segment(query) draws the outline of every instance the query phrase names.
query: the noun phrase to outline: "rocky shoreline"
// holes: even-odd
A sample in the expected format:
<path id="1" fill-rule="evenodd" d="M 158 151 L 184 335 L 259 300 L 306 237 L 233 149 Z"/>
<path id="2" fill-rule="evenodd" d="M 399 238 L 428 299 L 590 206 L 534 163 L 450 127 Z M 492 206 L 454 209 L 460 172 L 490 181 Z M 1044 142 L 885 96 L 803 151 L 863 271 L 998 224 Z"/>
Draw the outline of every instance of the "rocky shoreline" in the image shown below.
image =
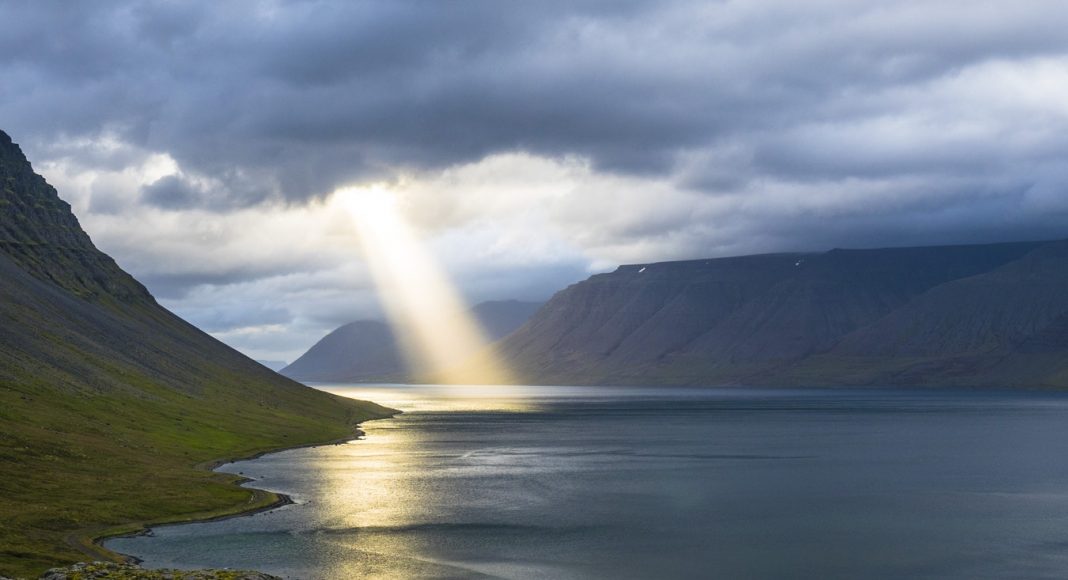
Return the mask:
<path id="1" fill-rule="evenodd" d="M 119 580 L 283 580 L 276 576 L 253 571 L 221 569 L 189 570 L 165 569 L 147 570 L 130 563 L 122 564 L 107 562 L 84 562 L 65 567 L 51 569 L 40 576 L 38 580 L 92 580 L 96 579 Z M 12 580 L 1 576 L 0 580 Z"/>
<path id="2" fill-rule="evenodd" d="M 145 569 L 140 567 L 141 559 L 127 554 L 117 554 L 125 561 L 121 564 L 105 562 L 80 563 L 67 567 L 49 569 L 39 580 L 137 579 L 158 580 L 282 580 L 276 576 L 254 571 L 238 571 L 226 569 L 209 569 L 192 571 L 172 569 Z M 153 536 L 153 528 L 165 526 L 208 522 L 250 516 L 293 504 L 292 498 L 286 494 L 247 487 L 254 492 L 276 496 L 276 501 L 251 509 L 191 520 L 161 523 L 147 526 L 132 532 L 116 534 L 106 534 L 93 538 L 92 545 L 110 553 L 114 553 L 104 545 L 106 541 L 120 537 Z M 226 464 L 257 459 L 266 455 L 296 449 L 329 445 L 339 445 L 362 438 L 367 434 L 356 425 L 351 436 L 322 443 L 305 444 L 259 452 L 248 456 L 225 458 L 199 464 L 198 468 L 213 471 Z M 256 480 L 239 474 L 240 478 L 236 483 L 243 486 Z M 0 580 L 12 580 L 1 575 Z"/>
<path id="3" fill-rule="evenodd" d="M 105 546 L 106 542 L 112 539 L 154 535 L 153 529 L 159 527 L 210 522 L 249 516 L 271 511 L 295 503 L 289 495 L 279 492 L 274 492 L 251 487 L 245 487 L 257 494 L 271 495 L 276 498 L 273 502 L 253 508 L 207 517 L 178 521 L 164 522 L 146 525 L 134 531 L 119 533 L 106 533 L 94 536 L 91 541 L 92 545 L 111 554 L 118 554 L 125 562 L 136 565 L 142 561 L 131 555 L 114 552 Z M 200 464 L 196 467 L 209 471 L 214 471 L 225 464 L 255 460 L 266 455 L 298 449 L 342 444 L 361 439 L 367 434 L 357 425 L 350 436 L 322 443 L 304 444 L 262 451 L 251 455 L 218 459 Z M 240 473 L 235 483 L 241 486 L 257 481 Z M 9 580 L 1 576 L 0 580 Z M 274 576 L 264 576 L 269 579 Z"/>

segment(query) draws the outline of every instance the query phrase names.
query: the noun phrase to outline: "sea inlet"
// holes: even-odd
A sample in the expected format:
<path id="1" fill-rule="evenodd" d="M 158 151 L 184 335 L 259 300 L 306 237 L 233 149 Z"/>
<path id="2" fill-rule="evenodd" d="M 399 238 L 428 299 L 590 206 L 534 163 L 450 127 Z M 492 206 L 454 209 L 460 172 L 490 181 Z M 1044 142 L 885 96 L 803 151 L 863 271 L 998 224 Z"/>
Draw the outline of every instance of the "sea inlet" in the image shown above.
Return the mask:
<path id="1" fill-rule="evenodd" d="M 1068 568 L 1068 396 L 1045 393 L 966 391 L 682 389 L 668 388 L 483 387 L 466 389 L 426 386 L 315 385 L 319 388 L 403 409 L 399 417 L 365 424 L 366 438 L 345 444 L 291 450 L 221 468 L 256 479 L 249 485 L 289 494 L 297 503 L 270 512 L 214 522 L 160 527 L 150 536 L 110 540 L 107 547 L 142 559 L 147 567 L 224 567 L 256 569 L 285 577 L 306 579 L 373 578 L 1062 578 Z"/>

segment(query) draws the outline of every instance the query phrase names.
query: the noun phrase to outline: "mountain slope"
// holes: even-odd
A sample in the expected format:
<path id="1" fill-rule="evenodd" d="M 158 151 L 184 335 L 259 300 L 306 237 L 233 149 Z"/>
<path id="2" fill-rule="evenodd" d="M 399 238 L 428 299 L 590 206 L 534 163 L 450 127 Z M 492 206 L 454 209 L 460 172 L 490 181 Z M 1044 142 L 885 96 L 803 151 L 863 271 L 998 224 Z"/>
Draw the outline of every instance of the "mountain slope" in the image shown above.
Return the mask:
<path id="1" fill-rule="evenodd" d="M 1068 241 L 1046 243 L 1021 258 L 985 273 L 940 285 L 880 320 L 847 336 L 829 352 L 806 363 L 800 372 L 811 372 L 830 362 L 836 366 L 846 361 L 850 367 L 862 366 L 877 370 L 887 381 L 922 384 L 964 383 L 969 384 L 997 383 L 1036 386 L 1057 386 L 1058 369 L 1068 369 L 1068 346 L 1063 337 L 1063 324 L 1068 312 Z"/>
<path id="2" fill-rule="evenodd" d="M 399 382 L 411 380 L 411 374 L 398 337 L 389 324 L 371 319 L 346 324 L 328 334 L 290 365 L 280 371 L 284 375 L 300 380 L 330 382 L 392 381 Z M 468 312 L 479 324 L 489 341 L 496 341 L 522 326 L 543 304 L 509 300 L 481 302 Z"/>
<path id="3" fill-rule="evenodd" d="M 278 360 L 263 360 L 257 359 L 256 362 L 269 369 L 276 372 L 287 366 L 286 362 Z"/>
<path id="4" fill-rule="evenodd" d="M 402 374 L 405 365 L 397 339 L 389 325 L 381 321 L 363 320 L 343 325 L 325 336 L 294 362 L 280 371 L 284 375 L 300 380 L 321 381 L 337 381 L 356 380 L 360 377 L 379 377 L 390 378 Z"/>
<path id="5" fill-rule="evenodd" d="M 1030 242 L 1006 244 L 865 250 L 836 250 L 819 254 L 784 254 L 626 266 L 612 273 L 595 276 L 558 293 L 526 326 L 497 344 L 497 350 L 523 381 L 539 383 L 627 384 L 638 383 L 816 385 L 835 384 L 988 384 L 1040 386 L 1057 384 L 1068 360 L 1064 336 L 1068 311 L 1068 251 L 1066 242 Z"/>
<path id="6" fill-rule="evenodd" d="M 94 247 L 68 207 L 27 162 L 18 146 L 0 131 L 0 439 L 0 497 L 0 574 L 33 574 L 52 565 L 101 555 L 88 538 L 115 528 L 134 529 L 144 522 L 237 511 L 276 501 L 277 497 L 235 487 L 234 478 L 196 468 L 198 464 L 287 446 L 331 440 L 351 435 L 354 422 L 389 414 L 387 409 L 318 392 L 275 374 L 161 308 L 145 288 Z"/>

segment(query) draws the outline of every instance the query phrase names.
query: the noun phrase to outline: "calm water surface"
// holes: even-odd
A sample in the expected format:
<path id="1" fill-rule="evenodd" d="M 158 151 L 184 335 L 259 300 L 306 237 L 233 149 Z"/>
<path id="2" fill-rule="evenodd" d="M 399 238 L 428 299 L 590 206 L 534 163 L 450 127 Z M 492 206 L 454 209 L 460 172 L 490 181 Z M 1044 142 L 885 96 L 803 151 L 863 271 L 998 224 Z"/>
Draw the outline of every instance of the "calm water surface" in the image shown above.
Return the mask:
<path id="1" fill-rule="evenodd" d="M 107 547 L 142 558 L 151 567 L 248 567 L 292 578 L 996 578 L 1063 578 L 1068 576 L 1068 396 L 959 392 L 702 390 L 562 388 L 483 389 L 469 397 L 451 397 L 448 390 L 432 387 L 327 386 L 322 388 L 406 410 L 399 418 L 365 424 L 366 439 L 347 444 L 289 451 L 223 467 L 257 479 L 255 486 L 290 494 L 298 503 L 266 514 L 209 523 L 157 528 L 155 536 L 113 540 Z"/>

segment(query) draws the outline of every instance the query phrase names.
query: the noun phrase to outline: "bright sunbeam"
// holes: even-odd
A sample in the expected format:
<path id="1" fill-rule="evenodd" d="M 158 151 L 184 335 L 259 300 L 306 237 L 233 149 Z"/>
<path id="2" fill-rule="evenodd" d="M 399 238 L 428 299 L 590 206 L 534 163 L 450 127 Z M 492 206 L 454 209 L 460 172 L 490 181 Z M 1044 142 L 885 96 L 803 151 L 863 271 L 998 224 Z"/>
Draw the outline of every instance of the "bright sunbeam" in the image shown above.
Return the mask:
<path id="1" fill-rule="evenodd" d="M 335 197 L 353 217 L 365 257 L 387 315 L 398 333 L 410 366 L 416 374 L 447 383 L 507 384 L 513 382 L 507 370 L 487 348 L 487 341 L 477 322 L 472 319 L 454 286 L 401 214 L 397 197 L 385 188 L 373 186 L 338 190 Z"/>

